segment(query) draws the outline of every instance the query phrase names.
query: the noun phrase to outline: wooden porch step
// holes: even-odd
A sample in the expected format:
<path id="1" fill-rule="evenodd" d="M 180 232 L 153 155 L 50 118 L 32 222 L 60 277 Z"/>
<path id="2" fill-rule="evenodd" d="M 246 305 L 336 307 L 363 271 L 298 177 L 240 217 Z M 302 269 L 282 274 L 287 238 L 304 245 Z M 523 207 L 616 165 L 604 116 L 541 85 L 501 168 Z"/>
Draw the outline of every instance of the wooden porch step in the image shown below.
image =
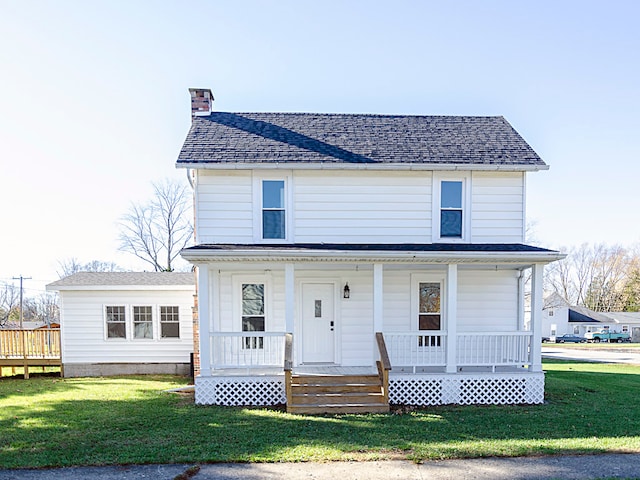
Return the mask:
<path id="1" fill-rule="evenodd" d="M 287 411 L 291 413 L 308 414 L 358 413 L 366 413 L 389 412 L 389 405 L 383 393 L 379 375 L 328 375 L 294 374 L 291 378 L 291 400 L 287 407 Z"/>
<path id="2" fill-rule="evenodd" d="M 389 412 L 389 405 L 373 404 L 331 404 L 329 405 L 292 405 L 287 407 L 288 413 L 301 414 L 335 414 L 358 413 L 385 413 Z"/>
<path id="3" fill-rule="evenodd" d="M 361 393 L 356 391 L 348 392 L 315 394 L 301 393 L 296 393 L 292 394 L 292 403 L 295 405 L 305 405 L 322 404 L 326 405 L 339 404 L 385 404 L 385 399 L 379 388 L 376 393 L 368 392 Z"/>

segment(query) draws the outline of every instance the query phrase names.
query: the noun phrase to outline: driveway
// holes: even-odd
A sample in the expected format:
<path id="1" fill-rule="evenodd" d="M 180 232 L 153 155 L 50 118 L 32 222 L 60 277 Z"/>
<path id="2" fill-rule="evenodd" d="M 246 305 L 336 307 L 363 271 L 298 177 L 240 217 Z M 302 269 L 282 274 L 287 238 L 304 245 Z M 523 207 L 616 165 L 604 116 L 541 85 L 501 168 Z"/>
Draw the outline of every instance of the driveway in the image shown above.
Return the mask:
<path id="1" fill-rule="evenodd" d="M 542 358 L 555 359 L 615 363 L 620 363 L 640 365 L 640 349 L 626 349 L 622 350 L 616 349 L 606 350 L 596 349 L 564 348 L 560 346 L 552 346 L 542 345 Z"/>

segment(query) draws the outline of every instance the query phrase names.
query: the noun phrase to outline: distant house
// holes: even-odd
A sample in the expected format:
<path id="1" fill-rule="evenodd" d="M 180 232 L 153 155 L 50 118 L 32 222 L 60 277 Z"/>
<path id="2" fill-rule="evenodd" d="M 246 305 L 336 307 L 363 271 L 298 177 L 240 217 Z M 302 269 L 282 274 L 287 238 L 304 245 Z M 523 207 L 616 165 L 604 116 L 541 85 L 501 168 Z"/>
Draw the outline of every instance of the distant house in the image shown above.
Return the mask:
<path id="1" fill-rule="evenodd" d="M 555 293 L 545 298 L 542 319 L 542 335 L 553 340 L 554 337 L 566 334 L 574 334 L 582 336 L 589 332 L 598 331 L 606 328 L 612 331 L 629 333 L 633 342 L 640 342 L 640 312 L 597 312 L 581 306 L 571 306 L 561 297 Z"/>
<path id="2" fill-rule="evenodd" d="M 155 272 L 134 273 L 130 272 L 80 272 L 47 285 L 47 290 L 59 291 L 60 295 L 60 314 L 62 361 L 66 377 L 159 373 L 188 374 L 190 369 L 190 357 L 193 350 L 193 319 L 192 312 L 195 281 L 193 273 Z"/>
<path id="3" fill-rule="evenodd" d="M 176 165 L 187 170 L 194 184 L 196 245 L 181 252 L 183 257 L 197 267 L 200 364 L 196 384 L 197 404 L 266 405 L 286 403 L 289 412 L 386 411 L 391 403 L 430 405 L 449 404 L 541 403 L 545 389 L 541 358 L 542 277 L 544 265 L 564 257 L 558 252 L 525 244 L 526 174 L 549 168 L 503 117 L 480 117 L 300 113 L 234 113 L 213 111 L 213 93 L 207 89 L 191 89 L 192 123 Z M 524 298 L 526 273 L 531 272 L 533 286 L 531 323 L 525 323 Z"/>

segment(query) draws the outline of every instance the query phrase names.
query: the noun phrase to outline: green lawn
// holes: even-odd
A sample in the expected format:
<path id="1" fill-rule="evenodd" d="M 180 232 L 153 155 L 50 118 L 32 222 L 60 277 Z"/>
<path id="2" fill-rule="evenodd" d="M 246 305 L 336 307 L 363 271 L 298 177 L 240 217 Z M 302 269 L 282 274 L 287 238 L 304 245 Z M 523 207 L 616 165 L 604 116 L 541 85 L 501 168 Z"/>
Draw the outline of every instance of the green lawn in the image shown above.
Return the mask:
<path id="1" fill-rule="evenodd" d="M 327 417 L 295 416 L 276 410 L 194 406 L 190 397 L 163 391 L 186 384 L 186 379 L 171 376 L 64 379 L 52 377 L 0 380 L 0 468 L 147 463 L 196 463 L 234 461 L 279 462 L 406 458 L 413 460 L 491 456 L 512 456 L 569 453 L 640 452 L 640 403 L 636 400 L 640 387 L 640 367 L 630 366 L 552 361 L 544 364 L 547 372 L 547 403 L 536 406 L 438 407 L 375 415 L 346 415 Z"/>

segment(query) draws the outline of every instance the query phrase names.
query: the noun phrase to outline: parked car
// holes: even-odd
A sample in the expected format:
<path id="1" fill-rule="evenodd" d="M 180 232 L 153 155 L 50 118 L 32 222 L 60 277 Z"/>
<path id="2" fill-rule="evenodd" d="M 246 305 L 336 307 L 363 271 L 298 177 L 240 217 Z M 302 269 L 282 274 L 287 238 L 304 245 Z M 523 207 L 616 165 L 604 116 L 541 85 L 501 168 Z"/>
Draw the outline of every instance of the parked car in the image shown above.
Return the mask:
<path id="1" fill-rule="evenodd" d="M 542 339 L 542 343 L 547 343 L 551 341 L 550 338 L 551 337 L 547 337 L 543 336 Z"/>
<path id="2" fill-rule="evenodd" d="M 585 343 L 587 342 L 586 338 L 578 335 L 572 334 L 566 334 L 561 336 L 557 336 L 555 340 L 556 343 Z"/>

